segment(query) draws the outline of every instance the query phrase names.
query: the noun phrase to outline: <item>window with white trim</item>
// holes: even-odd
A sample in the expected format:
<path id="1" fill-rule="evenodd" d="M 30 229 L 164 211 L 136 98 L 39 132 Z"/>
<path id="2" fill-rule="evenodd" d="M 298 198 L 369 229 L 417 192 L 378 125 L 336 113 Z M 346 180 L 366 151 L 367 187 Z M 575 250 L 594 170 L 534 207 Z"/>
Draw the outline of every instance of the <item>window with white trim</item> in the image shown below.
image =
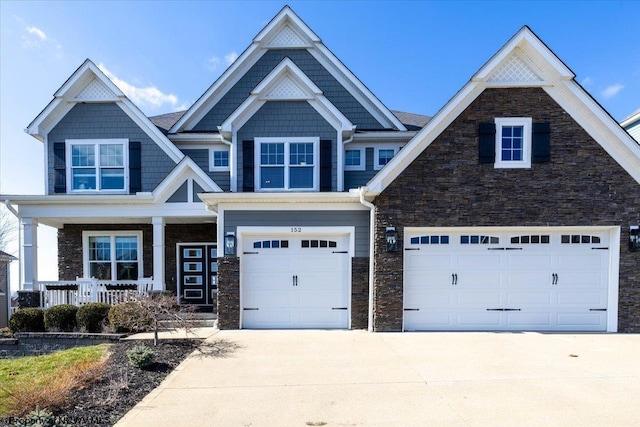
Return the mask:
<path id="1" fill-rule="evenodd" d="M 531 168 L 531 148 L 532 118 L 495 118 L 496 132 L 496 147 L 495 151 L 496 155 L 495 168 Z"/>
<path id="2" fill-rule="evenodd" d="M 344 165 L 345 165 L 344 169 L 348 171 L 361 171 L 365 170 L 366 166 L 365 161 L 365 147 L 359 148 L 351 148 L 345 150 Z"/>
<path id="3" fill-rule="evenodd" d="M 400 147 L 386 147 L 375 147 L 374 154 L 374 169 L 378 170 L 388 163 L 395 155 L 399 151 Z"/>
<path id="4" fill-rule="evenodd" d="M 71 182 L 70 191 L 75 192 L 97 191 L 106 192 L 122 192 L 128 188 L 128 139 L 105 139 L 97 140 L 89 139 L 87 140 L 67 140 L 67 156 L 68 171 L 67 182 Z"/>
<path id="5" fill-rule="evenodd" d="M 230 168 L 230 156 L 228 147 L 216 147 L 210 149 L 209 168 L 210 171 L 228 171 Z"/>
<path id="6" fill-rule="evenodd" d="M 136 280 L 143 277 L 142 258 L 142 232 L 136 231 L 119 231 L 111 232 L 94 231 L 90 232 L 83 232 L 84 277 L 91 277 L 101 280 Z"/>
<path id="7" fill-rule="evenodd" d="M 262 191 L 304 190 L 317 191 L 319 178 L 319 138 L 255 138 L 256 174 L 256 189 Z"/>

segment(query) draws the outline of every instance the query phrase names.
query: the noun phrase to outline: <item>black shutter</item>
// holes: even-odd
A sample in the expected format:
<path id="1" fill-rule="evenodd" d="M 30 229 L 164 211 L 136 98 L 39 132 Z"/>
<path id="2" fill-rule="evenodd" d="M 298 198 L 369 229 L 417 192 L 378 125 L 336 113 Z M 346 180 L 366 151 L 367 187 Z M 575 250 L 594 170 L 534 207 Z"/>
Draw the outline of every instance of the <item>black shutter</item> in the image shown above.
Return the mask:
<path id="1" fill-rule="evenodd" d="M 496 130 L 495 123 L 480 123 L 479 128 L 479 163 L 484 164 L 491 164 L 495 163 L 495 136 Z"/>
<path id="2" fill-rule="evenodd" d="M 550 124 L 548 123 L 533 123 L 532 128 L 532 162 L 537 163 L 550 162 Z"/>
<path id="3" fill-rule="evenodd" d="M 320 140 L 320 192 L 330 192 L 332 189 L 331 183 L 332 161 L 332 157 L 331 153 L 332 149 L 332 140 Z"/>
<path id="4" fill-rule="evenodd" d="M 66 154 L 65 152 L 66 146 L 64 142 L 57 142 L 53 144 L 54 158 L 54 193 L 66 193 Z"/>
<path id="5" fill-rule="evenodd" d="M 129 142 L 129 190 L 131 194 L 142 191 L 141 174 L 141 142 Z"/>
<path id="6" fill-rule="evenodd" d="M 254 148 L 254 140 L 244 140 L 242 145 L 243 159 L 243 192 L 254 192 L 254 155 L 255 157 Z"/>

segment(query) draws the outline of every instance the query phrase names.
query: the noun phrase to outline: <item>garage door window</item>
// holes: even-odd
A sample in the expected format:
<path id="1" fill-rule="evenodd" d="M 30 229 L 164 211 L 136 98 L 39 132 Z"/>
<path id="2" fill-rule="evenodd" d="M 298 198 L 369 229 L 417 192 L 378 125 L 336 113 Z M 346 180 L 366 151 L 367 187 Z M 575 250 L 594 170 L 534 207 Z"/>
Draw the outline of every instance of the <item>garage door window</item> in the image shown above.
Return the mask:
<path id="1" fill-rule="evenodd" d="M 561 244 L 597 244 L 601 243 L 601 239 L 597 236 L 585 235 L 561 235 Z"/>
<path id="2" fill-rule="evenodd" d="M 256 241 L 252 244 L 254 249 L 271 249 L 288 248 L 289 244 L 288 240 L 266 240 L 262 241 Z"/>
<path id="3" fill-rule="evenodd" d="M 499 237 L 494 236 L 480 235 L 464 235 L 460 237 L 460 244 L 499 244 Z"/>
<path id="4" fill-rule="evenodd" d="M 450 239 L 448 235 L 427 235 L 423 236 L 419 236 L 410 238 L 410 244 L 448 244 Z"/>
<path id="5" fill-rule="evenodd" d="M 301 243 L 301 247 L 304 248 L 336 248 L 337 246 L 337 242 L 335 241 L 319 240 L 302 240 Z"/>
<path id="6" fill-rule="evenodd" d="M 519 236 L 511 237 L 511 244 L 550 244 L 550 235 L 523 235 Z"/>

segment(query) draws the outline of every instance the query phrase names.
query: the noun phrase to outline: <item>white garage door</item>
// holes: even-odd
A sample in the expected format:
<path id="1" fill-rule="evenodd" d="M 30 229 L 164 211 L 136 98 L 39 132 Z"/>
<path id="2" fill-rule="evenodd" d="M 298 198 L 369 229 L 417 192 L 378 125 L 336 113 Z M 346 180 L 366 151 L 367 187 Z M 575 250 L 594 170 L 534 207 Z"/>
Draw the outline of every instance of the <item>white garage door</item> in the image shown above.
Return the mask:
<path id="1" fill-rule="evenodd" d="M 449 231 L 412 231 L 405 234 L 404 261 L 404 330 L 519 330 L 606 331 L 610 252 L 608 232 L 570 231 L 547 232 L 532 230 L 509 232 L 484 232 L 480 230 L 453 232 Z"/>
<path id="2" fill-rule="evenodd" d="M 243 241 L 243 252 L 241 261 L 242 275 L 241 279 L 242 299 L 242 328 L 349 328 L 349 284 L 350 272 L 349 237 L 337 235 L 274 236 L 244 236 Z"/>

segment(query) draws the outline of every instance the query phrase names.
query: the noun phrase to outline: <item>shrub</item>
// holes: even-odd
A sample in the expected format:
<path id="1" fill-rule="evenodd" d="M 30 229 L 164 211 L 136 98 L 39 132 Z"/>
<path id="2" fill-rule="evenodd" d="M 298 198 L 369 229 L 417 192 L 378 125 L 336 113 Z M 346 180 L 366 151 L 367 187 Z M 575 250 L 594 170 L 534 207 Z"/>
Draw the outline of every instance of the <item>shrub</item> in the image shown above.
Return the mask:
<path id="1" fill-rule="evenodd" d="M 116 332 L 138 332 L 150 330 L 152 324 L 152 320 L 147 310 L 138 302 L 125 302 L 111 307 L 109 311 L 108 317 L 111 328 Z"/>
<path id="2" fill-rule="evenodd" d="M 39 308 L 25 308 L 18 311 L 11 316 L 9 326 L 12 333 L 21 332 L 41 332 L 45 331 L 44 318 L 44 311 Z"/>
<path id="3" fill-rule="evenodd" d="M 45 329 L 53 331 L 63 331 L 67 332 L 75 330 L 77 324 L 76 319 L 76 314 L 78 310 L 78 307 L 68 304 L 64 304 L 51 307 L 44 312 Z"/>
<path id="4" fill-rule="evenodd" d="M 150 348 L 144 345 L 136 345 L 131 349 L 127 351 L 127 355 L 130 365 L 137 368 L 141 369 L 145 369 L 151 366 L 154 362 L 155 356 L 155 352 Z"/>
<path id="5" fill-rule="evenodd" d="M 79 308 L 76 315 L 77 324 L 79 329 L 92 333 L 97 333 L 102 332 L 103 327 L 107 321 L 108 316 L 111 306 L 105 303 L 99 303 L 89 303 Z"/>

